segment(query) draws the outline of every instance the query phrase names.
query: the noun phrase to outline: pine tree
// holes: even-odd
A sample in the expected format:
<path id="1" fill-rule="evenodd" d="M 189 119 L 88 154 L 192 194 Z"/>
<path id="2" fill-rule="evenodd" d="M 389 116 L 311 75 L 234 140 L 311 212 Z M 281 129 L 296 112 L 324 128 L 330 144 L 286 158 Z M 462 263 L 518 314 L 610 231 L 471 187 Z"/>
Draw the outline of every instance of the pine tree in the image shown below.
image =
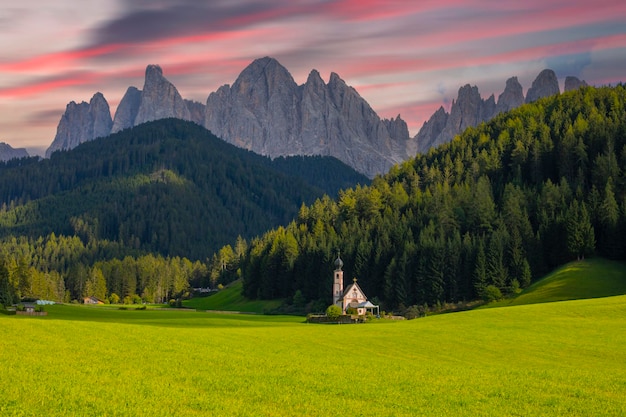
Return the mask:
<path id="1" fill-rule="evenodd" d="M 473 284 L 475 291 L 475 295 L 481 297 L 484 291 L 487 286 L 487 271 L 486 256 L 484 248 L 483 239 L 479 239 L 477 248 L 475 261 L 474 266 L 473 280 Z"/>

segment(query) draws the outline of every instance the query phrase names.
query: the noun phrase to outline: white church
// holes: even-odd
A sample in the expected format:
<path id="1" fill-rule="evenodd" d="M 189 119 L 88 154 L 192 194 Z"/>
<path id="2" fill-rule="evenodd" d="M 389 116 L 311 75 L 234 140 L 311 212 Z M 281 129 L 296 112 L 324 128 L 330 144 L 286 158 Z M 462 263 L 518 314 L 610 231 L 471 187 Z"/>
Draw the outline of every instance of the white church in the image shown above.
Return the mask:
<path id="1" fill-rule="evenodd" d="M 374 312 L 374 308 L 378 316 L 378 306 L 368 301 L 366 295 L 357 283 L 357 279 L 355 277 L 352 282 L 344 291 L 344 280 L 342 268 L 344 264 L 339 255 L 338 256 L 334 263 L 335 268 L 334 272 L 333 289 L 333 304 L 337 305 L 342 309 L 342 314 L 346 314 L 346 310 L 351 307 L 356 309 L 358 315 L 365 315 L 367 311 Z"/>

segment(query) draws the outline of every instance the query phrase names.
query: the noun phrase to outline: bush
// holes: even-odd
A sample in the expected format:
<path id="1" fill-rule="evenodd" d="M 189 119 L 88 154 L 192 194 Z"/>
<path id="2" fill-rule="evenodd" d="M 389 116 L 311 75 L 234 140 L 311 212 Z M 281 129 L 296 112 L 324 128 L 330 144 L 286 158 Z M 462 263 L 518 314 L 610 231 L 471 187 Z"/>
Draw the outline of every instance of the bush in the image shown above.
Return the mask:
<path id="1" fill-rule="evenodd" d="M 342 311 L 340 307 L 334 304 L 327 307 L 326 312 L 326 316 L 332 319 L 337 319 L 342 315 Z"/>
<path id="2" fill-rule="evenodd" d="M 422 316 L 422 312 L 421 312 L 419 307 L 415 305 L 412 305 L 405 310 L 404 316 L 407 320 L 411 320 Z"/>
<path id="3" fill-rule="evenodd" d="M 358 313 L 358 309 L 353 307 L 348 307 L 346 310 L 346 314 L 349 315 L 357 315 Z"/>
<path id="4" fill-rule="evenodd" d="M 482 298 L 485 302 L 489 303 L 491 302 L 500 300 L 502 298 L 502 294 L 500 290 L 500 289 L 493 285 L 489 285 L 484 289 Z"/>

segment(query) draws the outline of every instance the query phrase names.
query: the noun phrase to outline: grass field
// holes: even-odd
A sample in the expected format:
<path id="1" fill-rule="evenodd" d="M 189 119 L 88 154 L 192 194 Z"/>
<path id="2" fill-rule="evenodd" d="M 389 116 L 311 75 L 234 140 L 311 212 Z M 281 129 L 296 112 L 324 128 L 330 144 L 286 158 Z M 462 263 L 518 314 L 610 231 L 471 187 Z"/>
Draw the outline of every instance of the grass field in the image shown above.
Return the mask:
<path id="1" fill-rule="evenodd" d="M 215 294 L 207 297 L 192 298 L 194 299 L 184 301 L 185 308 L 186 307 L 202 310 L 236 311 L 256 313 L 262 314 L 266 310 L 272 310 L 276 308 L 281 304 L 281 300 L 248 300 L 241 295 L 242 285 L 241 281 L 237 281 Z"/>
<path id="2" fill-rule="evenodd" d="M 526 289 L 516 297 L 490 304 L 485 307 L 497 307 L 552 302 L 559 301 L 605 297 L 626 294 L 626 264 L 599 258 L 593 258 L 567 264 L 549 274 Z"/>
<path id="3" fill-rule="evenodd" d="M 126 311 L 78 306 L 51 306 L 47 317 L 0 316 L 0 416 L 69 415 L 110 416 L 201 416 L 212 415 L 263 416 L 323 416 L 340 414 L 381 416 L 492 415 L 626 415 L 626 296 L 480 310 L 435 316 L 404 322 L 377 322 L 359 325 L 307 325 L 298 317 L 215 314 L 179 311 Z"/>

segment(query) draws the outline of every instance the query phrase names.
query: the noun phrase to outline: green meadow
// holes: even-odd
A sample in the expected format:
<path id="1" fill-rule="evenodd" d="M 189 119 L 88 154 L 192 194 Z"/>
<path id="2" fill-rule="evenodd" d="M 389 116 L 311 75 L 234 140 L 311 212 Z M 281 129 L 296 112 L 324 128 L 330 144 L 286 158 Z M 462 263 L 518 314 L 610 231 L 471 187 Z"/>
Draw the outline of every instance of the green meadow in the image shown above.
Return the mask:
<path id="1" fill-rule="evenodd" d="M 500 302 L 509 306 L 433 316 L 409 321 L 378 320 L 360 325 L 307 325 L 302 317 L 198 312 L 191 310 L 123 310 L 113 306 L 96 307 L 69 305 L 47 306 L 47 317 L 0 316 L 0 416 L 175 416 L 325 416 L 341 414 L 369 416 L 523 416 L 564 415 L 571 416 L 626 415 L 626 294 L 624 265 L 599 259 L 565 265 L 514 298 Z M 238 308 L 249 312 L 267 307 L 242 299 L 236 286 L 211 297 L 189 301 L 196 308 L 222 310 Z"/>
<path id="2" fill-rule="evenodd" d="M 600 258 L 594 258 L 581 261 L 571 262 L 561 267 L 534 283 L 515 297 L 490 304 L 484 307 L 496 307 L 542 303 L 580 299 L 606 297 L 626 294 L 626 264 L 622 262 L 612 261 Z"/>
<path id="3" fill-rule="evenodd" d="M 267 316 L 152 310 L 130 311 L 66 305 L 50 306 L 47 318 L 0 316 L 2 335 L 0 342 L 0 416 L 65 415 L 114 416 L 177 416 L 210 415 L 321 416 L 341 414 L 383 416 L 445 415 L 625 415 L 626 404 L 626 296 L 471 311 L 400 322 L 382 321 L 358 325 L 307 325 L 301 317 Z"/>
<path id="4" fill-rule="evenodd" d="M 241 281 L 239 280 L 234 282 L 222 290 L 215 294 L 207 297 L 199 297 L 184 301 L 185 306 L 191 308 L 201 310 L 236 311 L 255 313 L 262 313 L 266 310 L 272 310 L 276 308 L 281 304 L 281 300 L 249 300 L 241 295 L 243 285 Z"/>

